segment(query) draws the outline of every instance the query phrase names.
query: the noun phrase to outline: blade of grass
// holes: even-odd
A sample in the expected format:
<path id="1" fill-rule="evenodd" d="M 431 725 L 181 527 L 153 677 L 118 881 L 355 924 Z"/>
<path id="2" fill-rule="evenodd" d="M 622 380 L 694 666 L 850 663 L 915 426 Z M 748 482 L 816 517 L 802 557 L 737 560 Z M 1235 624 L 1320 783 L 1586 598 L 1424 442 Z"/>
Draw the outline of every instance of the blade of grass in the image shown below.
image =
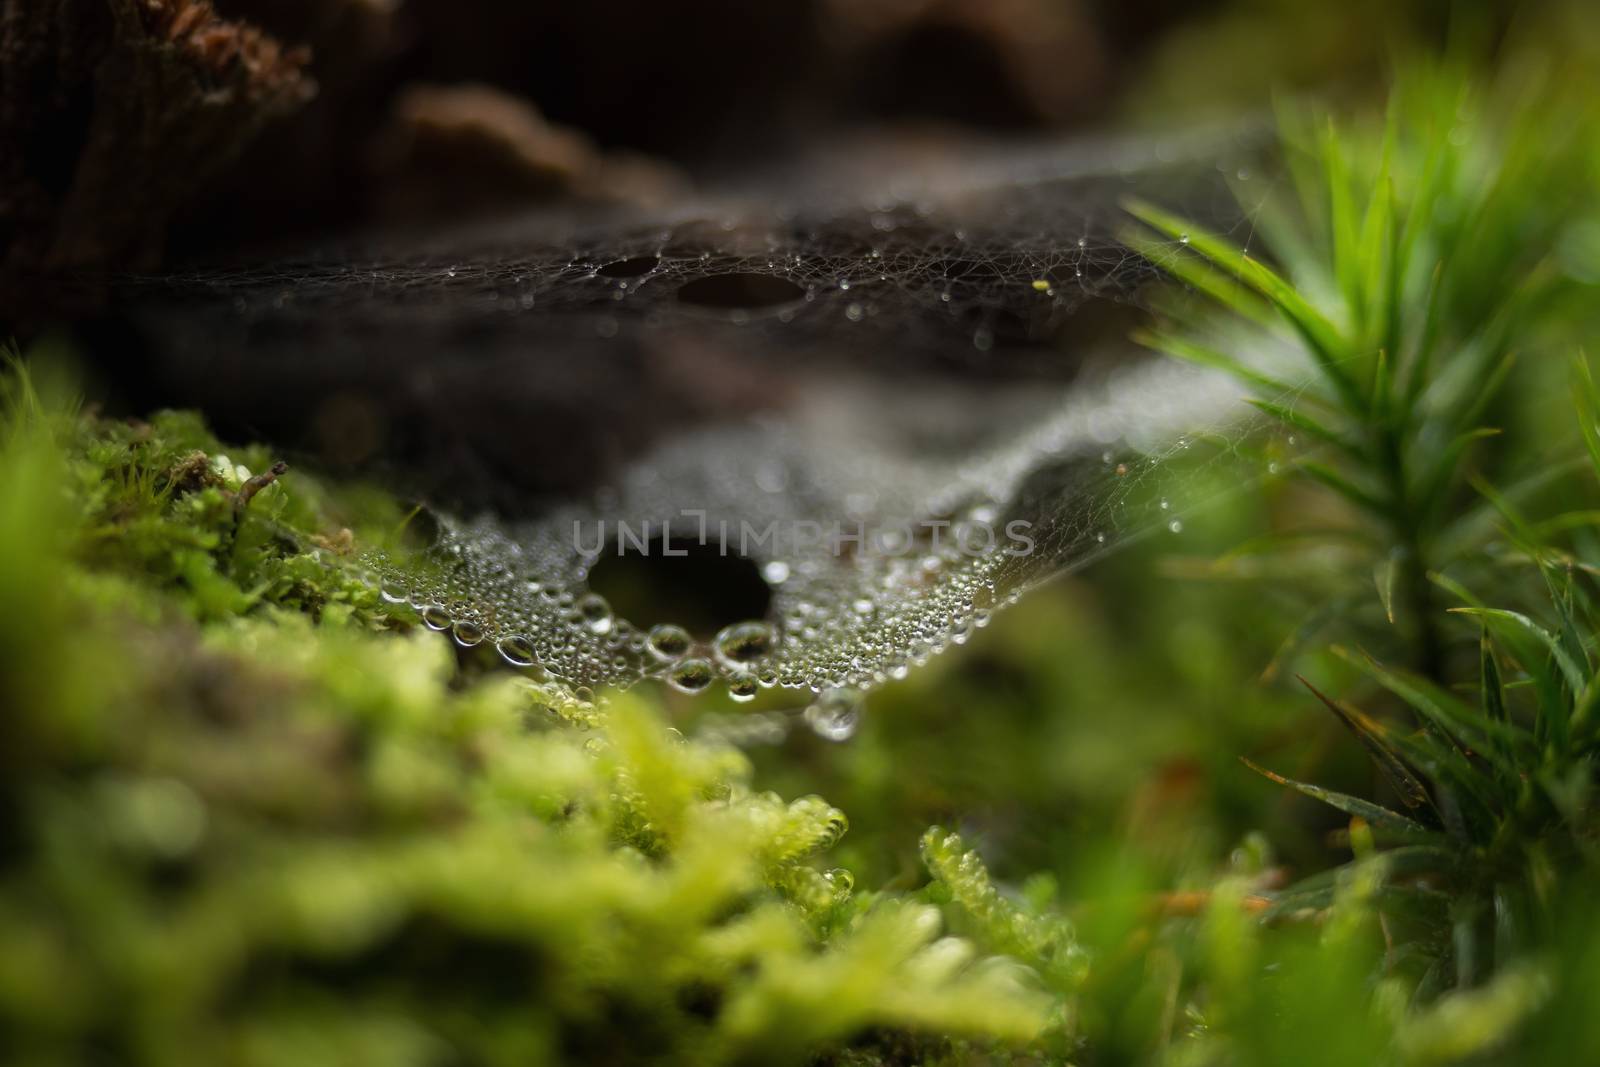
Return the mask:
<path id="1" fill-rule="evenodd" d="M 1139 330 L 1132 335 L 1135 343 L 1167 354 L 1195 365 L 1223 371 L 1271 396 L 1295 395 L 1303 391 L 1285 382 L 1250 367 L 1237 358 L 1170 332 L 1155 330 Z"/>
<path id="2" fill-rule="evenodd" d="M 1346 708 L 1330 699 L 1302 676 L 1297 676 L 1298 680 L 1358 739 L 1404 803 L 1411 808 L 1432 807 L 1432 801 L 1425 786 L 1392 746 L 1386 729 L 1358 709 Z"/>
<path id="3" fill-rule="evenodd" d="M 1285 777 L 1260 766 L 1242 755 L 1240 759 L 1247 767 L 1271 781 L 1299 792 L 1347 814 L 1364 819 L 1375 828 L 1414 840 L 1435 839 L 1439 836 L 1411 818 L 1366 800 Z"/>
<path id="4" fill-rule="evenodd" d="M 1248 253 L 1215 236 L 1188 225 L 1178 218 L 1142 201 L 1134 200 L 1125 203 L 1125 209 L 1136 218 L 1158 231 L 1183 242 L 1219 267 L 1232 273 L 1275 306 L 1299 333 L 1325 376 L 1351 411 L 1360 412 L 1365 409 L 1365 400 L 1343 365 L 1347 347 L 1337 328 L 1302 296 L 1297 289 L 1269 268 L 1251 258 Z"/>

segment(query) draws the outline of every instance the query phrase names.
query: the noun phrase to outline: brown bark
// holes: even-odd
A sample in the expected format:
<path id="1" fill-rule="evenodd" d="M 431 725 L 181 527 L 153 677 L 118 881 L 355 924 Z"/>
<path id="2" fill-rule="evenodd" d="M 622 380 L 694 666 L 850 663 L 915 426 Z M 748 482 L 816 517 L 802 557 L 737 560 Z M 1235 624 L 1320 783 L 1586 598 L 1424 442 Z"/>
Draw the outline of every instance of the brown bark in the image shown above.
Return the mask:
<path id="1" fill-rule="evenodd" d="M 0 284 L 0 313 L 16 313 L 16 305 L 31 299 L 42 272 L 150 265 L 158 259 L 169 218 L 201 184 L 227 164 L 269 119 L 294 111 L 312 97 L 315 87 L 304 71 L 310 55 L 304 48 L 287 48 L 250 25 L 221 18 L 206 0 L 0 0 Z"/>
<path id="2" fill-rule="evenodd" d="M 407 222 L 430 217 L 458 219 L 557 198 L 606 203 L 660 204 L 685 191 L 686 182 L 665 164 L 601 152 L 590 139 L 577 131 L 551 124 L 527 101 L 484 85 L 434 86 L 412 86 L 400 95 L 386 131 L 380 136 L 374 158 L 378 213 L 382 218 Z"/>

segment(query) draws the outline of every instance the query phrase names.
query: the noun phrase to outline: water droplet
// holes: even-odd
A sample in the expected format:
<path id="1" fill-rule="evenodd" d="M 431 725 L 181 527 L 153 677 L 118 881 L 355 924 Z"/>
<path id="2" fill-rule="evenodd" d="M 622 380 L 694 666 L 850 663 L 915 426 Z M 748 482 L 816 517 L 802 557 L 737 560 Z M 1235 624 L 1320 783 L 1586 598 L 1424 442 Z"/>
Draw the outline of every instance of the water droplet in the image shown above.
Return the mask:
<path id="1" fill-rule="evenodd" d="M 753 699 L 760 688 L 755 676 L 744 674 L 737 674 L 729 678 L 727 687 L 730 698 L 737 702 L 747 702 Z"/>
<path id="2" fill-rule="evenodd" d="M 713 642 L 713 647 L 718 658 L 731 665 L 744 665 L 761 658 L 771 651 L 774 641 L 773 627 L 764 622 L 746 622 L 732 625 L 719 632 Z"/>
<path id="3" fill-rule="evenodd" d="M 505 637 L 496 642 L 496 649 L 503 658 L 514 667 L 532 667 L 538 662 L 531 640 L 526 636 L 518 634 Z"/>
<path id="4" fill-rule="evenodd" d="M 669 662 L 679 659 L 687 653 L 691 645 L 691 636 L 684 628 L 673 624 L 660 624 L 650 629 L 647 641 L 650 653 L 659 660 Z"/>
<path id="5" fill-rule="evenodd" d="M 859 691 L 847 688 L 825 690 L 804 712 L 805 721 L 817 735 L 831 741 L 840 742 L 847 740 L 854 735 L 860 725 L 862 697 Z"/>
<path id="6" fill-rule="evenodd" d="M 791 569 L 788 563 L 780 560 L 776 560 L 767 562 L 762 568 L 763 577 L 769 584 L 776 585 L 783 584 L 790 577 Z"/>
<path id="7" fill-rule="evenodd" d="M 411 595 L 408 585 L 394 578 L 384 578 L 381 583 L 379 592 L 382 599 L 391 604 L 407 604 Z"/>
<path id="8" fill-rule="evenodd" d="M 668 677 L 670 684 L 682 692 L 695 693 L 702 691 L 711 683 L 715 676 L 715 672 L 711 664 L 703 659 L 691 658 L 680 661 L 671 671 Z"/>
<path id="9" fill-rule="evenodd" d="M 1183 529 L 1183 525 L 1180 519 L 1173 519 L 1168 524 L 1168 528 L 1173 534 L 1181 533 Z"/>
<path id="10" fill-rule="evenodd" d="M 452 628 L 452 635 L 457 644 L 465 648 L 474 647 L 483 641 L 484 633 L 482 627 L 471 620 L 464 619 L 456 622 Z"/>
<path id="11" fill-rule="evenodd" d="M 597 634 L 605 634 L 611 631 L 614 622 L 609 603 L 597 593 L 587 593 L 575 602 L 574 607 L 590 631 Z"/>
<path id="12" fill-rule="evenodd" d="M 436 604 L 429 604 L 420 611 L 424 624 L 433 630 L 442 631 L 449 628 L 451 624 L 450 616 L 443 606 Z"/>

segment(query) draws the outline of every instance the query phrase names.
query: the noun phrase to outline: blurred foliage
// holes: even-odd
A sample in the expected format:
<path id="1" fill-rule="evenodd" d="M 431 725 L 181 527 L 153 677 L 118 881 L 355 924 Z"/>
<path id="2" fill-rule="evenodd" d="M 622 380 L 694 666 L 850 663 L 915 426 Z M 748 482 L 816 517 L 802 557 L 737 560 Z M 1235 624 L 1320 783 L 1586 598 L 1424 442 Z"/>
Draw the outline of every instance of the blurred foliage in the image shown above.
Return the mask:
<path id="1" fill-rule="evenodd" d="M 1269 96 L 1308 93 L 1366 102 L 1382 99 L 1398 56 L 1410 58 L 1443 50 L 1484 60 L 1501 53 L 1593 56 L 1600 47 L 1600 26 L 1589 0 L 1344 0 L 1338 4 L 1299 0 L 1228 0 L 1214 5 L 1191 5 L 1191 16 L 1150 41 L 1123 93 L 1120 109 L 1125 119 L 1168 129 L 1176 119 L 1236 121 L 1241 110 L 1258 109 Z"/>

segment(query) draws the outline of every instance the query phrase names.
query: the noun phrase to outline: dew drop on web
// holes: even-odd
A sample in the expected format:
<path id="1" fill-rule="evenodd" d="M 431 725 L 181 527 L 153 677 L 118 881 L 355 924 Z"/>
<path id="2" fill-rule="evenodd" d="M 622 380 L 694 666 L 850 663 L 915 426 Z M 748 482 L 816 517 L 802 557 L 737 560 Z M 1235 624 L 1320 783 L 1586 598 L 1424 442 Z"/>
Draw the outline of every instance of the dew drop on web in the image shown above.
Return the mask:
<path id="1" fill-rule="evenodd" d="M 684 693 L 695 693 L 705 690 L 716 677 L 716 672 L 710 663 L 703 659 L 691 658 L 680 661 L 672 668 L 668 676 L 671 685 Z"/>
<path id="2" fill-rule="evenodd" d="M 847 688 L 825 690 L 804 712 L 805 721 L 818 736 L 830 741 L 841 742 L 854 737 L 861 720 L 863 696 L 859 691 Z"/>
<path id="3" fill-rule="evenodd" d="M 658 624 L 649 631 L 647 640 L 650 653 L 661 661 L 670 662 L 680 659 L 689 651 L 692 641 L 690 634 L 682 627 L 671 624 Z"/>

